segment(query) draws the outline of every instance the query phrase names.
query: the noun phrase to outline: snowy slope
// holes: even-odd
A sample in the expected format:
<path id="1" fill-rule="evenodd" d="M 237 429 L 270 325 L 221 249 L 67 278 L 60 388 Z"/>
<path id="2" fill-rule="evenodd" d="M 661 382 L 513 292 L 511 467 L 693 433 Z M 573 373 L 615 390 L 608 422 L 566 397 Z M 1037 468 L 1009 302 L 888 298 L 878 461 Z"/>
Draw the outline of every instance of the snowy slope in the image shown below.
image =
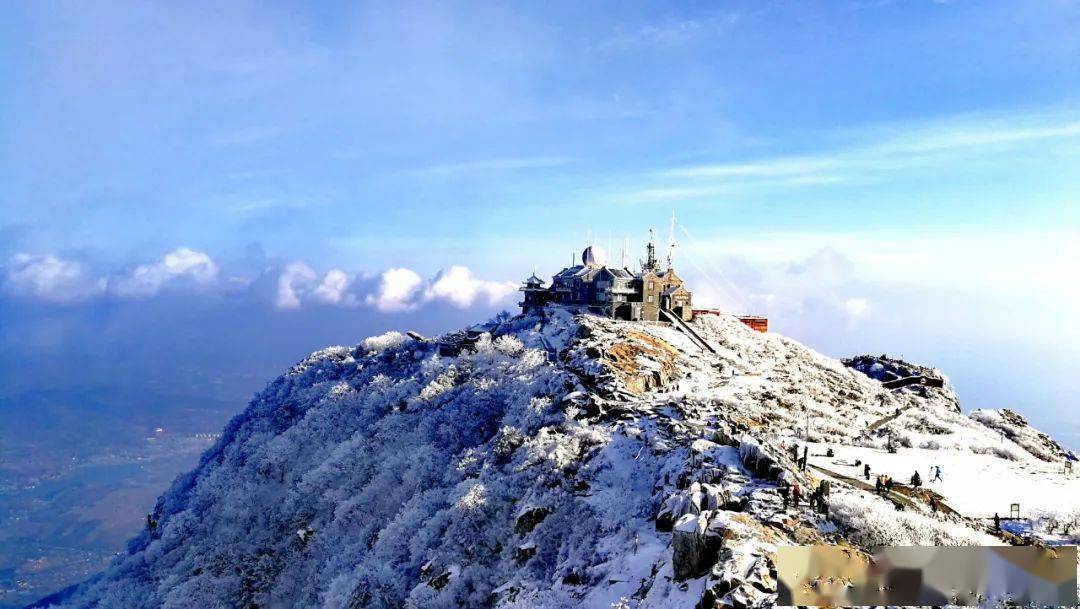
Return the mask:
<path id="1" fill-rule="evenodd" d="M 869 454 L 884 467 L 885 444 L 899 445 L 897 460 L 909 449 L 1051 468 L 1059 459 L 1030 433 L 1018 431 L 1010 441 L 981 418 L 963 417 L 950 387 L 888 391 L 876 380 L 779 335 L 754 333 L 733 318 L 710 316 L 693 324 L 719 354 L 707 353 L 670 326 L 614 321 L 556 311 L 544 319 L 521 316 L 490 323 L 475 347 L 453 357 L 440 357 L 436 343 L 390 334 L 315 353 L 266 387 L 234 421 L 193 472 L 181 477 L 157 503 L 157 529 L 143 532 L 104 574 L 52 600 L 64 607 L 689 607 L 716 602 L 729 606 L 766 605 L 776 598 L 771 556 L 779 544 L 846 543 L 862 549 L 877 544 L 1001 544 L 964 515 L 936 516 L 918 502 L 898 517 L 890 501 L 837 481 L 827 517 L 800 507 L 783 510 L 776 483 L 797 481 L 809 489 L 828 473 L 797 471 L 785 447 L 809 438 L 820 453 L 826 446 Z M 813 457 L 810 462 L 826 469 L 842 467 Z"/>

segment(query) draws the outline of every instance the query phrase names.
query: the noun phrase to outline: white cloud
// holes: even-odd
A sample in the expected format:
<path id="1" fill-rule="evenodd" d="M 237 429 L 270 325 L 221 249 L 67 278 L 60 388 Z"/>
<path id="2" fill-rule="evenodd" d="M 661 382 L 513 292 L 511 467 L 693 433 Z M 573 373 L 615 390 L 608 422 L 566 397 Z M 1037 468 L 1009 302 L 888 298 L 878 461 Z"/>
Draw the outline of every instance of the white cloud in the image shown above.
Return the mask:
<path id="1" fill-rule="evenodd" d="M 517 287 L 514 283 L 485 281 L 474 277 L 468 268 L 461 266 L 452 266 L 447 270 L 441 271 L 426 293 L 426 298 L 430 300 L 444 300 L 462 308 L 468 307 L 481 298 L 488 304 L 494 304 L 515 291 Z"/>
<path id="2" fill-rule="evenodd" d="M 280 309 L 297 309 L 302 305 L 301 297 L 309 291 L 315 284 L 318 276 L 312 268 L 302 263 L 293 263 L 286 266 L 279 277 L 275 302 L 276 307 Z"/>
<path id="3" fill-rule="evenodd" d="M 418 304 L 415 298 L 421 291 L 423 280 L 418 274 L 408 268 L 391 268 L 382 273 L 376 292 L 366 296 L 365 301 L 370 305 L 381 311 L 388 312 L 405 310 L 413 308 Z"/>
<path id="4" fill-rule="evenodd" d="M 431 280 L 426 280 L 410 268 L 390 268 L 373 277 L 352 277 L 340 269 L 331 269 L 321 277 L 308 264 L 294 263 L 287 266 L 279 276 L 276 306 L 281 309 L 296 309 L 308 303 L 349 307 L 365 305 L 382 312 L 395 312 L 415 309 L 427 303 L 446 302 L 463 309 L 478 304 L 494 305 L 516 291 L 516 283 L 488 281 L 477 278 L 466 266 L 452 266 L 440 272 Z"/>
<path id="5" fill-rule="evenodd" d="M 737 312 L 763 314 L 793 326 L 827 328 L 842 324 L 852 326 L 866 319 L 871 310 L 870 286 L 858 278 L 856 263 L 839 251 L 826 247 L 802 257 L 773 260 L 730 258 L 721 262 L 709 272 L 689 266 L 683 274 L 694 286 L 696 304 L 703 306 L 716 306 Z M 719 267 L 728 271 L 719 276 Z"/>
<path id="6" fill-rule="evenodd" d="M 74 303 L 99 298 L 112 298 L 130 300 L 150 298 L 169 286 L 205 293 L 209 290 L 225 294 L 238 294 L 258 283 L 246 278 L 224 276 L 211 256 L 181 246 L 155 262 L 139 265 L 129 272 L 94 275 L 83 262 L 62 259 L 54 255 L 17 254 L 2 269 L 0 286 L 6 293 L 47 302 Z M 281 310 L 297 309 L 310 305 L 345 307 L 367 306 L 382 312 L 413 310 L 428 303 L 444 302 L 460 308 L 478 305 L 494 305 L 514 293 L 517 286 L 512 282 L 487 281 L 477 277 L 465 266 L 450 266 L 429 280 L 408 268 L 390 268 L 376 275 L 356 276 L 335 267 L 322 274 L 304 262 L 293 262 L 280 269 L 272 295 L 274 307 Z"/>
<path id="7" fill-rule="evenodd" d="M 939 167 L 952 162 L 967 162 L 975 158 L 989 158 L 1025 145 L 1067 145 L 1080 139 L 1080 121 L 1073 112 L 1054 115 L 974 116 L 953 116 L 934 121 L 881 127 L 871 126 L 839 135 L 852 139 L 851 145 L 804 155 L 767 157 L 755 160 L 697 164 L 666 169 L 653 175 L 661 182 L 642 186 L 632 191 L 668 193 L 667 198 L 694 198 L 720 186 L 749 185 L 780 186 L 819 185 L 864 179 L 868 176 L 920 167 Z"/>
<path id="8" fill-rule="evenodd" d="M 349 275 L 340 269 L 331 269 L 326 273 L 318 286 L 314 289 L 313 294 L 316 300 L 324 304 L 345 305 L 351 305 L 355 303 L 355 297 L 348 292 L 351 282 Z"/>
<path id="9" fill-rule="evenodd" d="M 100 293 L 102 287 L 101 282 L 91 277 L 82 263 L 75 261 L 61 259 L 52 255 L 34 255 L 21 253 L 15 255 L 10 261 L 5 274 L 5 287 L 11 292 L 49 302 L 70 303 L 86 300 Z"/>
<path id="10" fill-rule="evenodd" d="M 219 274 L 218 266 L 209 255 L 184 247 L 180 247 L 168 253 L 158 262 L 138 266 L 130 274 L 116 278 L 110 283 L 110 287 L 115 294 L 122 297 L 141 298 L 153 296 L 170 283 L 176 281 L 185 281 L 197 287 L 206 286 L 216 282 Z"/>
<path id="11" fill-rule="evenodd" d="M 296 309 L 302 307 L 305 302 L 310 301 L 325 305 L 354 306 L 358 304 L 357 298 L 351 291 L 354 286 L 354 281 L 345 271 L 338 269 L 330 269 L 320 278 L 317 272 L 309 266 L 301 262 L 294 262 L 286 266 L 279 275 L 275 300 L 275 306 L 280 309 Z"/>

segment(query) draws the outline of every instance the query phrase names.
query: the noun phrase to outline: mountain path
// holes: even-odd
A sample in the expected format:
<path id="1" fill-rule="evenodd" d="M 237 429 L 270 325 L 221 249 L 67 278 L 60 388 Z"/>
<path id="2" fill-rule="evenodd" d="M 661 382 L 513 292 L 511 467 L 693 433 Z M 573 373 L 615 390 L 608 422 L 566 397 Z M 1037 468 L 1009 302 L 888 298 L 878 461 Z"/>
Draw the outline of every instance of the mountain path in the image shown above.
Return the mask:
<path id="1" fill-rule="evenodd" d="M 899 412 L 889 415 L 871 423 L 867 429 L 867 433 L 872 432 L 878 428 L 896 419 L 913 406 L 909 404 L 900 408 Z"/>

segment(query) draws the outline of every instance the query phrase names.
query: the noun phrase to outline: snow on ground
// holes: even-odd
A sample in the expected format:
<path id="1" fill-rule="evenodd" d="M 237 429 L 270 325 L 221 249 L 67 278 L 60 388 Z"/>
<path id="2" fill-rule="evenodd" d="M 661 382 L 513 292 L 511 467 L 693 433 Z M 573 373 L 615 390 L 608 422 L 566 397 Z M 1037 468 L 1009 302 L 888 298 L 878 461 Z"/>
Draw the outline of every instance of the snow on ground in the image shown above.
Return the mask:
<path id="1" fill-rule="evenodd" d="M 830 515 L 833 520 L 844 527 L 852 541 L 864 546 L 891 546 L 1004 545 L 1001 541 L 985 533 L 979 532 L 955 521 L 909 510 L 897 512 L 891 502 L 868 493 L 839 486 L 829 497 Z"/>
<path id="2" fill-rule="evenodd" d="M 1080 475 L 1065 476 L 1061 463 L 1047 463 L 1039 461 L 1012 461 L 985 454 L 977 454 L 966 451 L 899 448 L 895 454 L 880 449 L 857 446 L 810 444 L 809 463 L 846 475 L 862 478 L 862 466 L 853 466 L 856 460 L 871 464 L 871 484 L 877 474 L 886 474 L 906 485 L 915 471 L 919 472 L 924 486 L 942 495 L 947 505 L 967 517 L 990 518 L 996 512 L 1005 517 L 1009 515 L 1010 503 L 1020 503 L 1021 517 L 1029 517 L 1044 512 L 1061 512 L 1077 509 L 1080 504 Z M 942 481 L 932 481 L 931 466 L 941 466 Z M 828 447 L 834 449 L 835 457 L 831 458 L 824 456 Z"/>

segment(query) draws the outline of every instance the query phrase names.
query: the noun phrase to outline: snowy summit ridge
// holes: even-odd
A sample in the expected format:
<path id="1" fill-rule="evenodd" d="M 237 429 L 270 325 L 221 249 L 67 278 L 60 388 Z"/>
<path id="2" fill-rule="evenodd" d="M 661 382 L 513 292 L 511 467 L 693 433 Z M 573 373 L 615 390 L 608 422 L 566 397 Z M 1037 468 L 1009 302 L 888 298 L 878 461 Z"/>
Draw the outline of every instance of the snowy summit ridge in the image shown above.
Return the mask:
<path id="1" fill-rule="evenodd" d="M 879 380 L 776 334 L 760 334 L 728 316 L 707 316 L 690 323 L 710 349 L 669 325 L 623 322 L 551 308 L 544 317 L 525 315 L 491 321 L 473 345 L 454 356 L 440 356 L 438 344 L 393 333 L 314 353 L 267 386 L 228 426 L 219 442 L 160 498 L 153 514 L 156 525 L 137 536 L 105 573 L 41 603 L 69 607 L 506 607 L 738 607 L 771 605 L 776 599 L 774 548 L 786 544 L 841 543 L 862 551 L 875 545 L 992 544 L 1008 542 L 1010 535 L 993 536 L 971 507 L 971 493 L 961 487 L 951 496 L 948 484 L 960 467 L 985 467 L 1000 474 L 1060 470 L 1066 451 L 1009 411 L 980 411 L 965 417 L 950 386 L 885 389 Z M 859 486 L 863 461 L 882 474 L 905 454 L 924 471 L 935 462 L 947 472 L 939 486 L 882 497 Z M 833 480 L 827 515 L 801 505 L 784 509 L 778 485 L 796 483 L 809 491 L 822 479 Z M 790 451 L 809 447 L 809 468 L 800 470 Z M 932 492 L 949 508 L 933 514 L 926 502 Z"/>

